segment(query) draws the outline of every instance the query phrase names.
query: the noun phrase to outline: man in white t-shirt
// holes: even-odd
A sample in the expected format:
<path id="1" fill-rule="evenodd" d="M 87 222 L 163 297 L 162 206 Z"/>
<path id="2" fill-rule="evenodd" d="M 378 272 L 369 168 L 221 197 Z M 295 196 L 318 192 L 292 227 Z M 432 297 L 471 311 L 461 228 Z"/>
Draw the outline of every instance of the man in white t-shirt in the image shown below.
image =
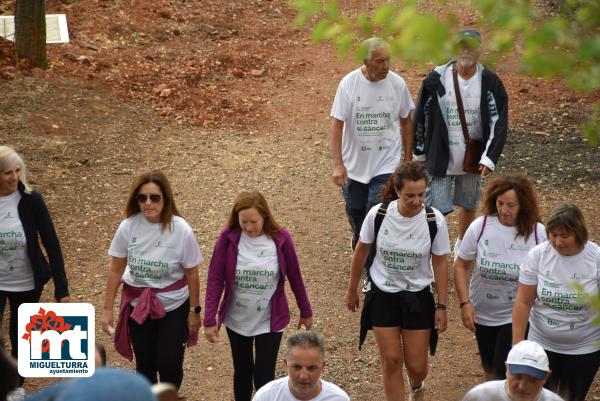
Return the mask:
<path id="1" fill-rule="evenodd" d="M 346 75 L 339 84 L 330 115 L 332 119 L 331 139 L 331 151 L 334 162 L 332 177 L 334 183 L 342 188 L 346 207 L 346 213 L 353 231 L 352 250 L 356 245 L 363 221 L 368 211 L 377 203 L 380 189 L 400 162 L 402 151 L 406 161 L 412 160 L 412 145 L 413 129 L 411 112 L 414 108 L 414 103 L 403 78 L 389 70 L 390 59 L 389 44 L 380 38 L 373 37 L 364 41 L 360 48 L 365 52 L 364 65 Z"/>
<path id="2" fill-rule="evenodd" d="M 458 235 L 454 253 L 458 251 L 463 237 L 470 223 L 474 220 L 481 195 L 480 179 L 495 170 L 506 140 L 508 125 L 508 97 L 502 82 L 497 75 L 478 62 L 480 54 L 481 36 L 480 31 L 471 28 L 461 30 L 457 39 L 457 57 L 445 64 L 437 66 L 423 82 L 416 105 L 414 116 L 414 159 L 425 162 L 430 178 L 426 196 L 426 204 L 439 210 L 445 215 L 453 211 L 454 205 L 460 208 Z M 463 165 L 467 141 L 463 132 L 463 122 L 470 139 L 481 141 L 482 152 L 479 156 L 478 172 L 464 172 Z M 455 76 L 464 111 L 464 121 L 460 117 L 454 81 Z"/>
<path id="3" fill-rule="evenodd" d="M 506 373 L 507 379 L 490 381 L 481 384 L 469 391 L 462 401 L 564 401 L 562 398 L 543 387 L 551 374 L 548 358 L 543 348 L 538 344 L 529 340 L 523 340 L 513 346 L 507 357 L 506 363 L 507 369 Z"/>
<path id="4" fill-rule="evenodd" d="M 325 363 L 324 356 L 325 346 L 322 337 L 311 331 L 296 331 L 286 339 L 286 357 L 284 361 L 288 371 L 288 376 L 269 382 L 257 391 L 252 401 L 350 401 L 349 396 L 335 384 L 320 379 Z"/>

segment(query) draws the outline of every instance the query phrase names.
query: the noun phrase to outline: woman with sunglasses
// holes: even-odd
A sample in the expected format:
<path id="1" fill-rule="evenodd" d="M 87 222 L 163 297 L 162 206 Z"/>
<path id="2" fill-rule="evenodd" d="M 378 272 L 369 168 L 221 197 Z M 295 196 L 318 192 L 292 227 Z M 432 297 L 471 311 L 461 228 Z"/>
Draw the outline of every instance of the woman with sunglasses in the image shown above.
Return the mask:
<path id="1" fill-rule="evenodd" d="M 253 386 L 256 390 L 274 379 L 277 356 L 283 331 L 291 320 L 284 285 L 287 277 L 296 299 L 300 314 L 298 330 L 303 324 L 308 331 L 312 325 L 312 312 L 302 277 L 293 241 L 288 231 L 276 222 L 263 195 L 256 190 L 239 194 L 232 208 L 227 225 L 222 231 L 215 246 L 209 269 L 205 303 L 205 335 L 210 343 L 218 342 L 218 333 L 221 323 L 225 325 L 232 353 L 234 372 L 234 395 L 236 401 L 251 401 Z"/>
<path id="2" fill-rule="evenodd" d="M 102 329 L 109 334 L 115 333 L 115 349 L 130 361 L 135 354 L 136 370 L 148 378 L 151 383 L 158 383 L 157 373 L 162 383 L 172 383 L 179 389 L 183 378 L 184 342 L 190 346 L 195 344 L 201 323 L 198 265 L 204 260 L 192 229 L 177 210 L 170 183 L 161 171 L 150 171 L 138 176 L 132 184 L 125 211 L 126 219 L 120 224 L 109 250 L 111 261 L 108 273 L 105 300 L 102 316 Z M 122 280 L 123 284 L 121 303 L 116 331 L 113 330 L 113 308 L 117 290 Z"/>
<path id="3" fill-rule="evenodd" d="M 22 303 L 38 303 L 44 286 L 52 276 L 55 289 L 54 295 L 57 302 L 69 302 L 69 295 L 60 243 L 47 207 L 41 195 L 27 184 L 25 163 L 19 154 L 9 146 L 0 146 L 0 324 L 7 301 L 10 306 L 9 334 L 11 346 L 11 355 L 16 359 L 18 354 L 18 308 Z M 24 378 L 19 376 L 16 389 L 9 395 L 9 399 L 16 400 L 24 399 L 25 393 L 23 386 Z M 40 239 L 47 256 L 45 256 L 40 245 Z"/>

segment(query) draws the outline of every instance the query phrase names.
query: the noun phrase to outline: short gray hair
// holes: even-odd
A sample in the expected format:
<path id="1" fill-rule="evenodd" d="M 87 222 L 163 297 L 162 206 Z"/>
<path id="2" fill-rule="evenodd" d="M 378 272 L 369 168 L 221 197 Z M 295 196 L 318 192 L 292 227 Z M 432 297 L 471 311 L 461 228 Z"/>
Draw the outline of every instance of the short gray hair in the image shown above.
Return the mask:
<path id="1" fill-rule="evenodd" d="M 287 337 L 286 344 L 286 352 L 288 359 L 291 355 L 292 348 L 298 346 L 304 348 L 318 348 L 320 353 L 321 360 L 325 359 L 324 358 L 325 352 L 325 343 L 323 337 L 317 333 L 313 331 L 309 330 L 298 330 L 293 333 Z"/>
<path id="2" fill-rule="evenodd" d="M 25 192 L 29 194 L 32 189 L 28 184 L 26 178 L 26 167 L 24 162 L 22 158 L 12 147 L 0 145 L 0 172 L 4 172 L 14 165 L 15 163 L 19 163 L 21 167 L 20 181 L 25 187 Z"/>
<path id="3" fill-rule="evenodd" d="M 389 45 L 384 39 L 377 37 L 372 37 L 365 40 L 361 43 L 360 48 L 363 49 L 365 55 L 363 58 L 363 62 L 371 59 L 374 51 L 380 49 L 389 49 Z"/>

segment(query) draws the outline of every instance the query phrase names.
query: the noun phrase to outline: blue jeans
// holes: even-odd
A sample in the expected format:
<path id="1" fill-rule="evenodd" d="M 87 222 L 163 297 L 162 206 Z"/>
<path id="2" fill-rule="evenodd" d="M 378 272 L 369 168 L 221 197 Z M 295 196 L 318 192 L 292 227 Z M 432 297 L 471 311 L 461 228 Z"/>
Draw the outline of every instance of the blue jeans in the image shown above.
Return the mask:
<path id="1" fill-rule="evenodd" d="M 382 174 L 372 178 L 370 182 L 366 184 L 348 178 L 348 183 L 342 189 L 345 202 L 346 213 L 353 233 L 352 242 L 352 250 L 358 241 L 363 222 L 369 210 L 374 206 L 380 203 L 378 198 L 381 188 L 388 180 L 391 174 Z M 373 245 L 372 251 L 367 259 L 366 266 L 371 266 L 375 254 Z"/>

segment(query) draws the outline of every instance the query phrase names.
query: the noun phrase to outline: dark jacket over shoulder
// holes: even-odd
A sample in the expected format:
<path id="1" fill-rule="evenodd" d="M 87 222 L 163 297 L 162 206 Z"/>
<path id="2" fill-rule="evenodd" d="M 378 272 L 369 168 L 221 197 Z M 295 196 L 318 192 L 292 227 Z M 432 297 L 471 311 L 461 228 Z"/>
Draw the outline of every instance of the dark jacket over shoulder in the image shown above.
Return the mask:
<path id="1" fill-rule="evenodd" d="M 446 176 L 449 159 L 449 142 L 447 122 L 445 118 L 445 104 L 447 91 L 441 78 L 444 74 L 447 68 L 451 68 L 454 60 L 444 65 L 436 67 L 423 82 L 418 98 L 413 121 L 414 127 L 414 142 L 413 150 L 416 160 L 426 160 L 427 171 L 434 176 L 441 177 Z M 482 164 L 494 169 L 502 152 L 506 140 L 508 127 L 508 99 L 506 91 L 500 79 L 496 74 L 479 64 L 477 67 L 481 78 L 481 99 L 480 108 L 484 150 L 481 160 Z"/>
<path id="2" fill-rule="evenodd" d="M 18 214 L 26 236 L 27 251 L 34 275 L 35 289 L 41 290 L 52 276 L 55 288 L 55 296 L 57 300 L 69 295 L 67 278 L 65 273 L 64 262 L 59 240 L 49 213 L 41 194 L 35 191 L 27 194 L 23 185 L 20 181 L 18 189 L 21 194 L 21 199 L 18 205 Z M 46 252 L 48 259 L 44 256 L 40 246 L 40 238 Z"/>

